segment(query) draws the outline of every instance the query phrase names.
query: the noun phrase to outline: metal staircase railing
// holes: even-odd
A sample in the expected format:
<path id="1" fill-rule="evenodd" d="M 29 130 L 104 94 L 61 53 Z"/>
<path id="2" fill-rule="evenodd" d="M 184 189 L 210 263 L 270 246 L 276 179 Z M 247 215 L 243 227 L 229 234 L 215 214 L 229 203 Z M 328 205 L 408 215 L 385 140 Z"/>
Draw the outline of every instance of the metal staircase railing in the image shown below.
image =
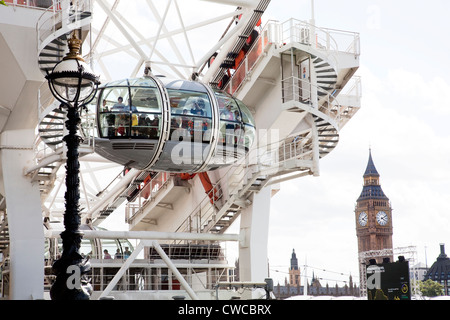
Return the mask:
<path id="1" fill-rule="evenodd" d="M 213 185 L 212 194 L 207 194 L 183 223 L 179 227 L 176 232 L 218 233 L 223 234 L 240 214 L 241 210 L 251 203 L 249 199 L 252 193 L 257 192 L 270 183 L 271 178 L 302 170 L 311 171 L 313 166 L 313 153 L 310 137 L 306 135 L 301 138 L 291 138 L 255 149 L 248 154 L 244 159 L 229 168 L 225 174 Z M 225 190 L 221 185 L 228 185 Z"/>
<path id="2" fill-rule="evenodd" d="M 271 46 L 281 48 L 289 43 L 296 43 L 305 45 L 313 49 L 315 54 L 311 54 L 312 63 L 317 75 L 317 81 L 318 87 L 328 92 L 334 91 L 337 80 L 337 69 L 339 66 L 339 60 L 338 58 L 339 46 L 346 46 L 346 52 L 353 52 L 357 57 L 359 54 L 359 35 L 355 33 L 319 28 L 313 26 L 305 22 L 293 19 L 291 19 L 281 24 L 275 21 L 269 21 L 264 27 L 252 46 L 247 53 L 241 64 L 235 71 L 224 89 L 228 93 L 233 94 L 237 92 L 245 82 L 254 68 Z M 315 32 L 315 45 L 311 46 L 312 39 L 310 35 Z M 332 36 L 337 35 L 340 39 L 339 43 Z"/>
<path id="3" fill-rule="evenodd" d="M 241 34 L 240 34 L 235 42 L 233 47 L 230 52 L 228 52 L 226 57 L 217 71 L 215 75 L 210 83 L 211 86 L 217 86 L 225 74 L 227 70 L 230 66 L 234 65 L 234 61 L 237 56 L 244 46 L 247 39 L 251 34 L 253 30 L 257 24 L 262 15 L 265 11 L 270 3 L 270 0 L 261 0 L 257 6 L 254 10 L 247 24 L 244 28 Z"/>
<path id="4" fill-rule="evenodd" d="M 135 188 L 139 191 L 130 199 L 125 208 L 125 222 L 131 224 L 136 218 L 140 213 L 143 213 L 147 206 L 154 201 L 158 193 L 165 188 L 168 183 L 174 179 L 173 175 L 167 172 L 159 172 L 152 176 L 150 172 L 143 172 L 144 175 L 137 177 Z M 145 178 L 150 175 L 151 178 L 147 182 Z"/>
<path id="5" fill-rule="evenodd" d="M 270 20 L 245 57 L 242 64 L 235 72 L 224 89 L 228 92 L 235 95 L 246 83 L 245 79 L 251 75 L 255 67 L 265 55 L 263 53 L 268 51 L 273 45 L 282 51 L 285 46 L 291 42 L 307 45 L 306 51 L 313 47 L 315 55 L 311 53 L 311 59 L 318 85 L 313 85 L 308 81 L 293 76 L 282 80 L 282 90 L 283 104 L 292 101 L 301 103 L 290 106 L 290 111 L 307 111 L 312 113 L 318 128 L 320 147 L 319 155 L 325 156 L 335 148 L 339 140 L 338 132 L 356 112 L 360 97 L 360 79 L 353 80 L 353 104 L 341 105 L 336 98 L 349 79 L 342 79 L 338 85 L 338 72 L 336 68 L 339 64 L 339 47 L 344 47 L 346 52 L 359 56 L 359 34 L 355 33 L 329 29 L 318 28 L 302 21 L 291 19 L 281 24 Z M 340 40 L 335 40 L 333 36 L 337 36 Z M 315 46 L 310 46 L 313 41 Z M 313 99 L 318 99 L 315 104 Z"/>
<path id="6" fill-rule="evenodd" d="M 83 40 L 89 29 L 91 17 L 92 0 L 86 0 L 67 1 L 63 0 L 53 0 L 53 5 L 46 10 L 38 20 L 36 27 L 37 32 L 38 46 L 38 52 L 39 56 L 38 61 L 41 71 L 45 74 L 58 62 L 63 58 L 66 47 L 67 36 L 74 30 L 80 30 L 80 39 Z"/>
<path id="7" fill-rule="evenodd" d="M 9 231 L 6 210 L 2 210 L 0 213 L 0 252 L 2 252 L 6 249 L 8 244 L 9 244 Z"/>
<path id="8" fill-rule="evenodd" d="M 318 27 L 307 22 L 295 19 L 290 19 L 285 22 L 280 24 L 278 28 L 279 32 L 279 44 L 280 46 L 286 43 L 297 43 L 305 45 L 324 56 L 327 62 L 337 70 L 340 66 L 338 55 L 342 52 L 353 54 L 357 58 L 360 54 L 360 48 L 359 44 L 360 40 L 359 33 Z"/>
<path id="9" fill-rule="evenodd" d="M 41 73 L 46 74 L 57 63 L 62 59 L 66 50 L 66 38 L 73 30 L 79 30 L 80 35 L 83 39 L 90 28 L 92 0 L 79 0 L 75 1 L 53 0 L 51 5 L 43 12 L 36 25 L 38 54 L 38 62 Z M 47 83 L 43 83 L 38 91 L 38 99 L 39 107 L 38 111 L 39 121 L 35 143 L 35 164 L 26 170 L 26 174 L 32 177 L 32 181 L 39 181 L 41 192 L 41 196 L 45 198 L 47 194 L 51 189 L 56 178 L 56 174 L 65 158 L 63 138 L 65 131 L 66 112 L 62 110 L 47 88 Z M 84 140 L 88 141 L 88 145 L 92 145 L 91 140 Z"/>

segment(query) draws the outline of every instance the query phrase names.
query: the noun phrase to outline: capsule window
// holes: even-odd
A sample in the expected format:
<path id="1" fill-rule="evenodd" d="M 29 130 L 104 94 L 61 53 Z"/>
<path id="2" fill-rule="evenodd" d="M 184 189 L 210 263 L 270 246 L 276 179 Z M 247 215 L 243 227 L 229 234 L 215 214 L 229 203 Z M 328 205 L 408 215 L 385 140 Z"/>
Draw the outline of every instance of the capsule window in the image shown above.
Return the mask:
<path id="1" fill-rule="evenodd" d="M 120 251 L 120 246 L 118 240 L 112 239 L 100 239 L 101 243 L 102 255 L 101 259 L 113 259 L 119 248 L 119 253 Z"/>
<path id="2" fill-rule="evenodd" d="M 79 251 L 83 258 L 87 257 L 94 258 L 94 259 L 98 258 L 95 251 L 95 247 L 93 241 L 89 239 L 82 239 Z"/>
<path id="3" fill-rule="evenodd" d="M 241 144 L 240 142 L 242 139 L 242 117 L 240 111 L 236 102 L 232 97 L 223 93 L 216 91 L 216 97 L 218 102 L 219 108 L 220 119 L 219 130 L 219 143 L 230 145 L 232 146 Z"/>
<path id="4" fill-rule="evenodd" d="M 210 135 L 212 123 L 211 118 L 211 105 L 209 97 L 206 93 L 199 92 L 168 89 L 171 108 L 171 140 L 180 141 L 192 141 L 205 142 L 210 140 Z"/>
<path id="5" fill-rule="evenodd" d="M 252 115 L 250 111 L 246 105 L 242 103 L 243 102 L 237 99 L 235 100 L 238 104 L 241 112 L 243 125 L 239 144 L 244 146 L 247 151 L 252 145 L 255 139 L 256 133 L 254 120 Z"/>
<path id="6" fill-rule="evenodd" d="M 120 112 L 126 110 L 130 108 L 129 99 L 129 94 L 128 87 L 115 87 L 109 88 L 104 89 L 102 93 L 100 111 L 103 112 Z"/>
<path id="7" fill-rule="evenodd" d="M 160 131 L 161 100 L 158 92 L 156 88 L 137 87 L 108 87 L 103 90 L 100 98 L 101 104 L 99 111 L 99 119 L 100 133 L 102 137 L 115 138 L 130 138 L 159 139 Z"/>
<path id="8" fill-rule="evenodd" d="M 237 99 L 235 99 L 239 106 L 241 113 L 242 117 L 242 121 L 246 124 L 250 125 L 254 127 L 255 125 L 252 114 L 251 113 L 247 106 L 241 101 Z"/>
<path id="9" fill-rule="evenodd" d="M 134 111 L 140 112 L 155 113 L 161 113 L 161 103 L 159 93 L 156 88 L 145 88 L 139 87 L 133 88 L 130 89 L 131 93 L 131 98 L 132 104 Z"/>

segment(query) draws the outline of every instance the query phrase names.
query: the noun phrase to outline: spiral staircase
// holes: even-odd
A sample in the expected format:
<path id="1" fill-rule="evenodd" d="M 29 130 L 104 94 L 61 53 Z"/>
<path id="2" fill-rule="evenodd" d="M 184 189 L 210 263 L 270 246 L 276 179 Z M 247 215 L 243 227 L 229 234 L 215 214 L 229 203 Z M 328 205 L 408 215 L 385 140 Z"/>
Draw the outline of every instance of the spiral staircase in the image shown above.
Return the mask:
<path id="1" fill-rule="evenodd" d="M 27 174 L 31 176 L 33 181 L 38 181 L 41 189 L 41 195 L 44 199 L 52 189 L 55 181 L 57 172 L 65 160 L 63 138 L 65 134 L 65 128 L 66 112 L 54 98 L 50 93 L 46 83 L 44 83 L 39 90 L 39 100 L 40 104 L 39 115 L 38 136 L 36 141 L 37 157 L 37 165 L 28 169 Z M 91 18 L 90 5 L 90 0 L 79 1 L 73 6 L 65 10 L 61 10 L 62 1 L 54 1 L 54 5 L 46 10 L 42 15 L 37 24 L 38 38 L 38 64 L 39 68 L 44 75 L 47 75 L 56 64 L 63 59 L 67 50 L 67 40 L 72 32 L 76 32 L 78 37 L 84 41 L 90 29 Z M 86 149 L 80 149 L 86 153 Z M 88 153 L 93 152 L 88 150 Z"/>

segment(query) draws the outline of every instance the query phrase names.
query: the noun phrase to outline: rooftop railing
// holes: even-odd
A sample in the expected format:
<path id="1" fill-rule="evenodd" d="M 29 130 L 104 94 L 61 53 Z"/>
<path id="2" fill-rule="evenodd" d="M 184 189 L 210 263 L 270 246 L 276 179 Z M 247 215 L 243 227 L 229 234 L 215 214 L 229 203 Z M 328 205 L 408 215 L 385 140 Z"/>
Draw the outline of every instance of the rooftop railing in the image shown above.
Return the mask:
<path id="1" fill-rule="evenodd" d="M 65 33 L 69 32 L 82 26 L 82 22 L 88 24 L 92 7 L 92 0 L 78 0 L 74 1 L 58 0 L 53 0 L 53 5 L 52 5 L 46 9 L 39 19 L 36 26 L 38 37 L 38 50 L 40 51 L 50 42 Z M 84 15 L 83 13 L 89 13 L 88 15 Z"/>
<path id="2" fill-rule="evenodd" d="M 46 9 L 52 6 L 54 1 L 50 0 L 4 0 L 7 6 L 12 5 L 12 6 L 25 7 L 33 8 L 38 9 Z"/>
<path id="3" fill-rule="evenodd" d="M 359 33 L 325 28 L 320 28 L 303 21 L 291 19 L 283 23 L 276 21 L 269 21 L 265 26 L 253 45 L 246 55 L 239 67 L 235 70 L 230 80 L 224 90 L 232 95 L 241 88 L 250 73 L 268 50 L 273 45 L 280 48 L 290 43 L 299 43 L 309 46 L 318 51 L 324 53 L 335 67 L 338 67 L 338 62 L 337 53 L 341 52 L 354 54 L 356 56 L 360 56 L 360 38 Z"/>

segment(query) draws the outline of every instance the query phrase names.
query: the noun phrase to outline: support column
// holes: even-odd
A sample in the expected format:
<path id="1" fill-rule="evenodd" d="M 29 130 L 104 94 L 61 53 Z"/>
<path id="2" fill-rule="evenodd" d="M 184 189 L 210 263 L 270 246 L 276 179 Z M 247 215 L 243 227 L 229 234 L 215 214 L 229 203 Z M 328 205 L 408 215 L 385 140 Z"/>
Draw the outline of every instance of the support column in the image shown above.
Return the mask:
<path id="1" fill-rule="evenodd" d="M 10 300 L 19 300 L 43 299 L 44 292 L 43 288 L 44 282 L 44 237 L 40 194 L 38 182 L 32 183 L 29 178 L 24 176 L 24 168 L 33 164 L 34 155 L 32 146 L 34 141 L 34 130 L 12 130 L 1 133 L 1 161 L 3 177 L 3 193 L 6 199 L 10 241 L 9 251 L 10 257 Z"/>
<path id="2" fill-rule="evenodd" d="M 244 235 L 244 239 L 239 246 L 239 271 L 240 281 L 263 282 L 268 276 L 268 236 L 270 209 L 271 187 L 269 186 L 254 194 L 252 201 L 252 205 L 242 210 L 240 226 L 240 232 Z"/>

